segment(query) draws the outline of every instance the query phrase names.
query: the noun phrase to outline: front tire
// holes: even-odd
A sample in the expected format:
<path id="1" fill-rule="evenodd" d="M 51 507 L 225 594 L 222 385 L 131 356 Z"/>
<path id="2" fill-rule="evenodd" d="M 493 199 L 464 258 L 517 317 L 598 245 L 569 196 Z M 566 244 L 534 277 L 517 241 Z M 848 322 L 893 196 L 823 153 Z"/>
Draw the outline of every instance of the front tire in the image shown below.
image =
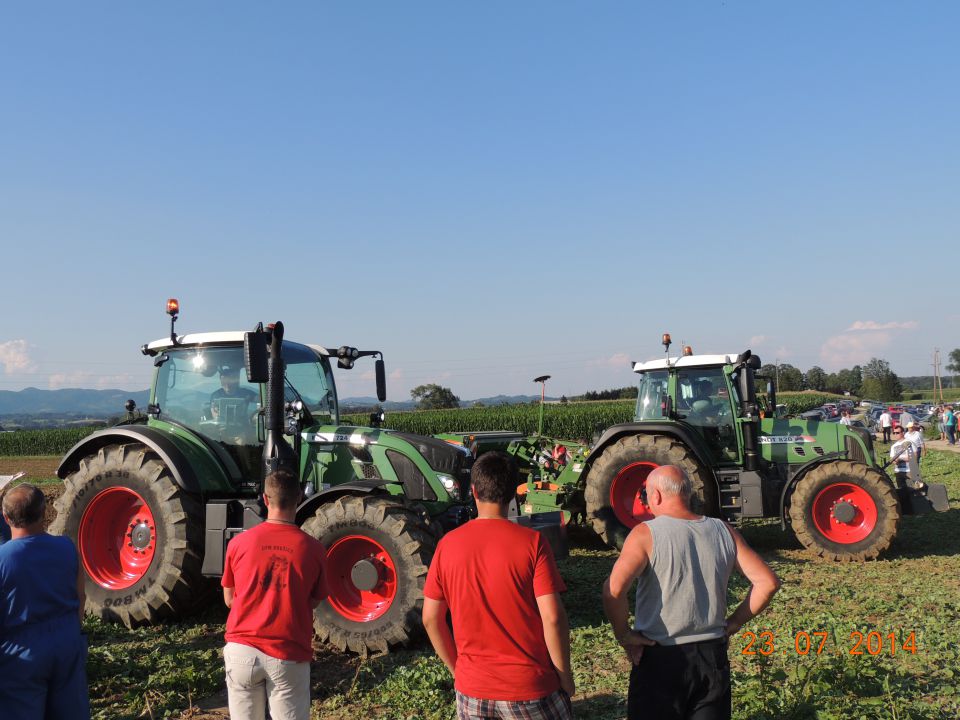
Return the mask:
<path id="1" fill-rule="evenodd" d="M 835 461 L 824 463 L 811 469 L 799 482 L 790 500 L 789 517 L 796 537 L 806 549 L 824 558 L 837 561 L 860 561 L 874 559 L 889 547 L 896 534 L 901 514 L 895 490 L 883 474 L 866 465 L 849 461 Z"/>
<path id="2" fill-rule="evenodd" d="M 594 530 L 609 546 L 620 549 L 631 529 L 639 523 L 654 518 L 639 496 L 651 471 L 662 465 L 676 465 L 684 470 L 692 483 L 691 509 L 698 514 L 717 515 L 716 488 L 713 481 L 686 446 L 670 437 L 656 434 L 627 435 L 606 448 L 590 469 L 585 490 L 587 516 Z"/>
<path id="3" fill-rule="evenodd" d="M 50 529 L 51 533 L 70 537 L 77 546 L 85 573 L 86 611 L 108 621 L 118 621 L 129 627 L 154 623 L 163 618 L 182 614 L 192 609 L 202 592 L 201 561 L 203 524 L 200 504 L 177 486 L 169 471 L 156 454 L 139 444 L 108 445 L 80 461 L 79 469 L 66 478 L 64 492 L 55 504 L 58 514 Z"/>
<path id="4" fill-rule="evenodd" d="M 435 549 L 435 540 L 414 512 L 397 502 L 380 497 L 345 496 L 318 508 L 314 516 L 303 524 L 302 529 L 323 543 L 328 553 L 328 598 L 315 609 L 314 626 L 320 640 L 365 656 L 371 651 L 385 653 L 394 645 L 406 643 L 421 625 L 424 586 L 429 565 Z"/>

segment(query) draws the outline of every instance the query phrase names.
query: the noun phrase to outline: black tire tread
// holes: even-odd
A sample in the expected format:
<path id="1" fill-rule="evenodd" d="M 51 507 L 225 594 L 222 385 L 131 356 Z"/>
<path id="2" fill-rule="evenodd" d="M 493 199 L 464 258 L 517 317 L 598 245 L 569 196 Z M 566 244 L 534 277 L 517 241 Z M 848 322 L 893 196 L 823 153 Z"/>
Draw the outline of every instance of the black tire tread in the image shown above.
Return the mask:
<path id="1" fill-rule="evenodd" d="M 715 486 L 692 452 L 682 443 L 668 436 L 656 434 L 636 434 L 624 436 L 604 449 L 589 471 L 584 494 L 587 510 L 587 516 L 594 530 L 609 546 L 620 549 L 626 536 L 626 530 L 613 515 L 609 503 L 609 486 L 619 469 L 628 463 L 649 459 L 660 465 L 670 464 L 679 466 L 687 473 L 693 487 L 691 506 L 694 512 L 715 516 L 718 512 Z"/>
<path id="2" fill-rule="evenodd" d="M 843 562 L 853 562 L 875 559 L 890 547 L 897 532 L 901 512 L 896 493 L 886 477 L 879 471 L 864 464 L 843 460 L 821 463 L 809 471 L 799 482 L 790 499 L 789 517 L 795 536 L 807 550 L 824 559 Z M 846 553 L 825 545 L 807 510 L 815 496 L 831 478 L 841 476 L 866 490 L 878 505 L 878 532 L 867 538 L 871 541 L 870 545 Z"/>
<path id="3" fill-rule="evenodd" d="M 389 652 L 391 647 L 408 643 L 421 626 L 423 590 L 430 561 L 435 545 L 435 540 L 415 512 L 396 502 L 382 497 L 356 496 L 347 495 L 319 507 L 313 517 L 304 522 L 302 529 L 312 536 L 322 540 L 328 529 L 338 521 L 353 520 L 358 521 L 357 534 L 362 532 L 361 522 L 377 528 L 395 539 L 397 555 L 407 559 L 406 592 L 402 597 L 400 592 L 394 601 L 406 604 L 399 617 L 385 632 L 376 637 L 362 638 L 349 630 L 350 621 L 344 619 L 344 624 L 324 623 L 315 615 L 315 631 L 320 642 L 328 642 L 342 651 L 348 650 L 364 656 L 371 652 L 382 654 Z M 401 568 L 399 563 L 395 563 L 399 574 Z"/>
<path id="4" fill-rule="evenodd" d="M 201 559 L 198 551 L 202 546 L 202 509 L 199 501 L 178 487 L 169 471 L 157 455 L 141 444 L 107 445 L 79 462 L 78 470 L 68 476 L 64 482 L 65 490 L 55 503 L 57 515 L 50 528 L 51 534 L 66 534 L 72 504 L 78 493 L 99 473 L 124 470 L 136 475 L 147 484 L 152 484 L 161 504 L 153 510 L 156 523 L 166 523 L 168 538 L 152 562 L 161 562 L 159 576 L 147 592 L 128 606 L 106 607 L 87 596 L 86 611 L 107 620 L 116 620 L 129 627 L 155 623 L 164 618 L 176 616 L 194 609 L 198 596 L 202 596 Z"/>

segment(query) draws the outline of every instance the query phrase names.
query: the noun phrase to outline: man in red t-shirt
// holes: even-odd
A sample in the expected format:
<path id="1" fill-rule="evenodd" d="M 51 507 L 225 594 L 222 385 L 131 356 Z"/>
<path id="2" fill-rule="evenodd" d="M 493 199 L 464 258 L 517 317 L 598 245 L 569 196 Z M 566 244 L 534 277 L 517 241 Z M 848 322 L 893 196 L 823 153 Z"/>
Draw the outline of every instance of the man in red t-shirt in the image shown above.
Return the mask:
<path id="1" fill-rule="evenodd" d="M 226 627 L 224 655 L 230 715 L 233 720 L 264 720 L 267 702 L 273 720 L 310 720 L 310 662 L 312 658 L 313 610 L 327 595 L 326 550 L 320 542 L 300 530 L 295 523 L 296 508 L 302 493 L 297 478 L 285 471 L 276 471 L 266 477 L 264 498 L 268 513 L 266 521 L 232 539 L 227 548 L 222 584 L 225 603 L 230 609 Z"/>
<path id="2" fill-rule="evenodd" d="M 423 622 L 435 650 L 455 678 L 458 718 L 489 718 L 560 719 L 572 717 L 571 697 L 575 689 L 571 670 L 568 618 L 558 594 L 566 589 L 559 575 L 549 544 L 537 531 L 517 525 L 507 518 L 507 510 L 520 480 L 515 461 L 503 452 L 490 452 L 480 456 L 472 468 L 472 490 L 478 507 L 478 517 L 441 538 L 428 573 L 424 591 Z M 453 634 L 445 622 L 448 608 L 452 616 Z"/>

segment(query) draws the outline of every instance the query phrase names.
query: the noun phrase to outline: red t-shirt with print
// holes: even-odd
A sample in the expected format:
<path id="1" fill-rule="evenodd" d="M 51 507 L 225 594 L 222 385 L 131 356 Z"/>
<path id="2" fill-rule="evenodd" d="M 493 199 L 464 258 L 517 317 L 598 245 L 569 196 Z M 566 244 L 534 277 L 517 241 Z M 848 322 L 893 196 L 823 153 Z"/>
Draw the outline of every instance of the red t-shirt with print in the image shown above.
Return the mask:
<path id="1" fill-rule="evenodd" d="M 228 617 L 225 636 L 226 641 L 247 645 L 276 658 L 300 662 L 312 660 L 313 604 L 327 596 L 326 550 L 320 542 L 293 525 L 265 522 L 232 538 L 228 544 L 221 586 L 234 589 L 234 600 Z"/>
<path id="2" fill-rule="evenodd" d="M 455 672 L 455 688 L 463 694 L 481 699 L 517 701 L 538 699 L 556 691 L 560 685 L 543 637 L 543 629 L 536 598 L 566 590 L 549 545 L 539 532 L 504 519 L 476 519 L 452 531 L 441 539 L 429 570 L 424 592 L 426 597 L 446 603 L 450 609 L 458 657 Z"/>

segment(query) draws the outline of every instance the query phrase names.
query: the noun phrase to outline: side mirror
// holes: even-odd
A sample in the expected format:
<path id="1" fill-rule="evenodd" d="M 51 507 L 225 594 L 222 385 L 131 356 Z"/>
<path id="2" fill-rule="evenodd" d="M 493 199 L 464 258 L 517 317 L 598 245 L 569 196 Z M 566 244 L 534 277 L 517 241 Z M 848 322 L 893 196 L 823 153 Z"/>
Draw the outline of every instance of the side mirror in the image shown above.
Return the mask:
<path id="1" fill-rule="evenodd" d="M 755 355 L 751 355 L 747 362 L 748 367 L 757 370 L 761 369 L 761 359 Z"/>
<path id="2" fill-rule="evenodd" d="M 385 366 L 383 359 L 381 357 L 375 361 L 375 366 L 376 388 L 378 400 L 381 402 L 385 401 L 387 396 L 386 391 Z"/>
<path id="3" fill-rule="evenodd" d="M 244 333 L 244 358 L 248 382 L 256 384 L 265 383 L 269 380 L 269 368 L 267 334 L 259 327 L 256 331 Z"/>

